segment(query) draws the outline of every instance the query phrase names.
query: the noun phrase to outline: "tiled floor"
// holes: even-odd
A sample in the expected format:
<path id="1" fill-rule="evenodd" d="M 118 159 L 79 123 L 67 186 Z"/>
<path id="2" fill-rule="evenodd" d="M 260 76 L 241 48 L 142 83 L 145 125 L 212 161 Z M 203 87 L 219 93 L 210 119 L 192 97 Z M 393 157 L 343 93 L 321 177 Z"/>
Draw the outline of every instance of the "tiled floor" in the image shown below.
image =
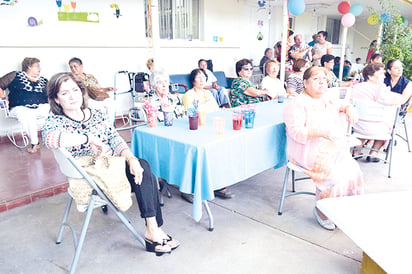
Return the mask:
<path id="1" fill-rule="evenodd" d="M 0 137 L 0 212 L 6 211 L 19 206 L 31 203 L 41 198 L 53 196 L 66 191 L 68 186 L 67 179 L 61 172 L 57 164 L 51 151 L 43 147 L 39 153 L 30 154 L 24 149 L 17 148 L 5 137 Z M 130 140 L 130 131 L 121 131 L 120 133 L 126 140 Z"/>

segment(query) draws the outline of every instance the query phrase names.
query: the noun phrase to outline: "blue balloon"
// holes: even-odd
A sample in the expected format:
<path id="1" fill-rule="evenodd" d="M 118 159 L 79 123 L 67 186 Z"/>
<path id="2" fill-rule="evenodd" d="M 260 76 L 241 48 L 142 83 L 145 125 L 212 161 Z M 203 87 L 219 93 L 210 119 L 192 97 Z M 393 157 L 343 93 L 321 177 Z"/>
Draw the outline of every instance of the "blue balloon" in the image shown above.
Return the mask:
<path id="1" fill-rule="evenodd" d="M 301 14 L 305 11 L 305 4 L 304 0 L 289 0 L 288 3 L 288 9 L 291 14 L 295 16 L 299 16 Z"/>
<path id="2" fill-rule="evenodd" d="M 381 23 L 389 23 L 391 18 L 390 15 L 389 15 L 385 13 L 382 13 L 380 17 Z"/>
<path id="3" fill-rule="evenodd" d="M 349 12 L 353 14 L 355 16 L 359 16 L 363 11 L 363 6 L 360 4 L 355 4 L 350 7 L 350 11 Z"/>

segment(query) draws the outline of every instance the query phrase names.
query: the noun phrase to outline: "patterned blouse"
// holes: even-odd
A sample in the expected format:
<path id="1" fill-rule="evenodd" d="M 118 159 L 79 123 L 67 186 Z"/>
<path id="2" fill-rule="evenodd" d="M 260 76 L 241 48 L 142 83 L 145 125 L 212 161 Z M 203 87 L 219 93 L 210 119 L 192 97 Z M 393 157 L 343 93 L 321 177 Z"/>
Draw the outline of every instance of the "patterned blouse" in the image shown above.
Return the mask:
<path id="1" fill-rule="evenodd" d="M 44 104 L 48 103 L 47 94 L 47 89 L 46 91 L 48 80 L 43 77 L 39 77 L 38 81 L 32 81 L 28 78 L 26 73 L 22 71 L 16 71 L 6 74 L 4 77 L 0 78 L 0 87 L 4 90 L 8 88 L 9 92 L 8 99 L 9 97 L 9 108 L 11 109 L 17 106 L 25 106 L 31 108 L 37 108 L 39 104 Z"/>
<path id="2" fill-rule="evenodd" d="M 168 96 L 168 103 L 173 110 L 175 118 L 176 119 L 182 118 L 184 115 L 184 108 L 182 103 L 178 95 L 169 93 Z M 158 107 L 158 120 L 163 122 L 164 118 L 162 106 L 162 105 L 160 97 L 155 93 L 153 95 L 153 99 L 157 105 Z"/>
<path id="3" fill-rule="evenodd" d="M 113 127 L 109 126 L 104 115 L 100 110 L 94 109 L 90 109 L 91 113 L 91 117 L 87 120 L 83 121 L 76 121 L 64 115 L 51 114 L 46 120 L 42 128 L 42 136 L 44 144 L 47 148 L 52 149 L 60 148 L 60 141 L 61 133 L 82 134 L 92 135 L 98 137 L 105 146 L 103 152 L 115 155 L 121 155 L 122 151 L 128 148 L 127 144 Z M 74 157 L 89 155 L 93 154 L 90 144 L 82 144 L 66 148 Z"/>
<path id="4" fill-rule="evenodd" d="M 252 83 L 251 82 L 240 77 L 233 80 L 229 96 L 230 98 L 231 103 L 232 107 L 240 106 L 241 105 L 245 104 L 258 103 L 266 100 L 264 96 L 258 97 L 248 96 L 250 95 L 245 94 L 245 92 L 249 87 L 253 87 Z"/>
<path id="5" fill-rule="evenodd" d="M 298 93 L 301 93 L 304 89 L 303 79 L 294 74 L 291 74 L 286 80 L 287 89 L 293 90 L 294 91 Z"/>
<path id="6" fill-rule="evenodd" d="M 98 81 L 97 80 L 93 75 L 89 74 L 83 74 L 85 75 L 85 79 L 83 80 L 86 86 L 89 87 L 93 87 L 98 85 Z"/>

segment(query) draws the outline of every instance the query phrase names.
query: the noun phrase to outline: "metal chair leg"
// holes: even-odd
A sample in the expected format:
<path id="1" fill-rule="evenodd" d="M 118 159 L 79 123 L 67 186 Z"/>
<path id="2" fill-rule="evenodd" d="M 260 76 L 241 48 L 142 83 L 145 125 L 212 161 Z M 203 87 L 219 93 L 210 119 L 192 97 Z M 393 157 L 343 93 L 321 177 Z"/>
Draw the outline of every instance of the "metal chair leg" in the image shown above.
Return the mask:
<path id="1" fill-rule="evenodd" d="M 408 148 L 408 152 L 411 152 L 409 141 L 408 133 L 407 129 L 406 120 L 403 121 L 403 122 L 405 133 L 405 137 L 407 144 Z"/>
<path id="2" fill-rule="evenodd" d="M 282 215 L 283 206 L 285 197 L 287 184 L 288 180 L 289 171 L 290 171 L 289 167 L 286 167 L 285 175 L 284 180 L 282 191 L 280 202 L 279 208 L 278 211 L 278 215 Z M 292 176 L 293 178 L 293 174 L 292 172 Z"/>
<path id="3" fill-rule="evenodd" d="M 69 195 L 69 199 L 67 203 L 65 211 L 60 227 L 58 235 L 56 240 L 56 244 L 60 244 L 61 242 L 64 229 L 64 228 L 67 224 L 67 219 L 70 212 L 71 207 L 73 200 L 73 198 L 68 194 Z"/>

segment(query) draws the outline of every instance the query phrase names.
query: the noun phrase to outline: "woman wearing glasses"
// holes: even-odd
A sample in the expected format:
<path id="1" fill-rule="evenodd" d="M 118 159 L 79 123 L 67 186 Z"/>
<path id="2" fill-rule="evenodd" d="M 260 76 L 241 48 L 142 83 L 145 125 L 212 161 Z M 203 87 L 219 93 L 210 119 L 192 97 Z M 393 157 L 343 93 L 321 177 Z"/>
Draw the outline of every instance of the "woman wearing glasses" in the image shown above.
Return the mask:
<path id="1" fill-rule="evenodd" d="M 235 107 L 240 105 L 247 104 L 256 103 L 268 100 L 276 97 L 276 95 L 272 90 L 272 92 L 265 89 L 256 89 L 253 85 L 250 79 L 252 75 L 253 68 L 251 60 L 245 59 L 241 59 L 236 64 L 236 71 L 238 78 L 235 79 L 232 84 L 230 94 L 230 99 L 232 107 Z"/>

